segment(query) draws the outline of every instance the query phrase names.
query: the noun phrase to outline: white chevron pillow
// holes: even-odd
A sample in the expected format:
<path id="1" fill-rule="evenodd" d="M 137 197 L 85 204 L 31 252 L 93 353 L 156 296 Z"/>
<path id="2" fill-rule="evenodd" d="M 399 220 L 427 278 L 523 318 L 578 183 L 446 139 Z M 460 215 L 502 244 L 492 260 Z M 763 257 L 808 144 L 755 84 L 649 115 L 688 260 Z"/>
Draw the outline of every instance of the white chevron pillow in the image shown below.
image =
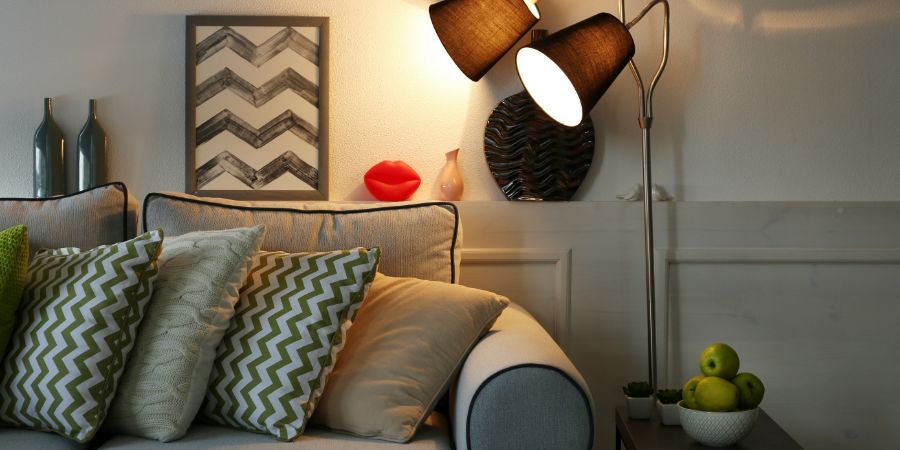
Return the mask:
<path id="1" fill-rule="evenodd" d="M 378 249 L 357 248 L 353 250 L 303 254 L 265 252 L 258 254 L 247 282 L 242 290 L 233 321 L 218 349 L 201 416 L 206 420 L 223 425 L 255 432 L 268 433 L 283 441 L 292 441 L 302 433 L 313 411 L 344 342 L 347 331 L 375 276 L 380 254 Z"/>
<path id="2" fill-rule="evenodd" d="M 82 443 L 90 441 L 104 420 L 126 361 L 133 347 L 137 328 L 143 318 L 157 272 L 157 259 L 162 245 L 162 231 L 156 230 L 123 243 L 104 246 L 83 253 L 73 249 L 37 253 L 29 268 L 28 279 L 19 313 L 19 321 L 3 362 L 0 383 L 0 421 L 25 428 L 54 432 Z"/>

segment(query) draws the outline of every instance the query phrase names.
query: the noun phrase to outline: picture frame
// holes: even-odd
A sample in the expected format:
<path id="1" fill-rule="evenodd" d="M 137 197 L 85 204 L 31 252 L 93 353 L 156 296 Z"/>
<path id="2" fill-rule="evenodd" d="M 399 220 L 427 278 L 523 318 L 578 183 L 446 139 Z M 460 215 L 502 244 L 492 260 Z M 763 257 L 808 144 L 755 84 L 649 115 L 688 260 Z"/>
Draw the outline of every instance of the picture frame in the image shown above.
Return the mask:
<path id="1" fill-rule="evenodd" d="M 186 17 L 186 158 L 185 162 L 186 192 L 194 195 L 242 200 L 328 200 L 329 131 L 329 17 L 255 16 L 195 16 Z"/>

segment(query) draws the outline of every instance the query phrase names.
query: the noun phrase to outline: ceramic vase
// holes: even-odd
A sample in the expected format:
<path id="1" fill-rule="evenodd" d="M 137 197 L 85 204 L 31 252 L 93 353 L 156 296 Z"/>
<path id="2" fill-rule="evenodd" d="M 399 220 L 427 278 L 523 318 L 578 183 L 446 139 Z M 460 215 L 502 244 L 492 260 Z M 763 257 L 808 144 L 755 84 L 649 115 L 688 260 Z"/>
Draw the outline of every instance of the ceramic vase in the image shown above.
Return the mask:
<path id="1" fill-rule="evenodd" d="M 78 177 L 77 182 L 79 190 L 86 190 L 100 185 L 108 181 L 108 167 L 107 162 L 108 138 L 97 118 L 97 103 L 96 99 L 90 99 L 88 117 L 78 137 L 77 145 L 78 149 Z"/>
<path id="2" fill-rule="evenodd" d="M 653 397 L 630 397 L 626 396 L 627 406 L 630 419 L 637 419 L 644 420 L 649 419 L 653 408 L 654 401 Z"/>
<path id="3" fill-rule="evenodd" d="M 53 119 L 51 98 L 44 98 L 44 113 L 43 120 L 35 133 L 34 139 L 33 194 L 35 198 L 45 198 L 66 194 L 66 188 L 64 157 L 64 138 L 62 132 Z"/>
<path id="4" fill-rule="evenodd" d="M 446 153 L 446 162 L 439 174 L 438 179 L 440 194 L 440 199 L 446 201 L 457 201 L 461 200 L 464 190 L 464 184 L 458 166 L 458 157 L 459 149 Z"/>
<path id="5" fill-rule="evenodd" d="M 577 127 L 565 127 L 551 118 L 524 91 L 502 100 L 491 114 L 485 129 L 484 142 L 485 157 L 491 174 L 507 199 L 519 201 L 568 201 L 572 199 L 586 177 L 592 165 L 596 140 L 594 127 L 589 114 Z"/>

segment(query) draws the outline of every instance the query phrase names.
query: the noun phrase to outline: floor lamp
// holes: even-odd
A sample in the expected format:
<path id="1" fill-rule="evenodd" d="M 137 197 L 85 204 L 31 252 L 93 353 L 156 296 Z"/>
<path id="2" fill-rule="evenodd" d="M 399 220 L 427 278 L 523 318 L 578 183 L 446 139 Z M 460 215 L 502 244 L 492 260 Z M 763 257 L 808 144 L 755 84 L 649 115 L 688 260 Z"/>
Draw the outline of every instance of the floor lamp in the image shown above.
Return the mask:
<path id="1" fill-rule="evenodd" d="M 657 388 L 657 356 L 652 194 L 651 145 L 650 135 L 653 119 L 652 101 L 654 92 L 668 62 L 670 10 L 668 0 L 651 0 L 632 21 L 626 23 L 624 0 L 619 0 L 620 19 L 603 12 L 520 49 L 515 59 L 520 79 L 535 102 L 553 119 L 567 126 L 575 126 L 590 112 L 624 68 L 629 66 L 638 87 L 640 103 L 639 125 L 642 131 L 644 229 L 649 383 L 655 392 Z M 445 0 L 431 6 L 432 22 L 443 44 L 459 67 L 473 80 L 478 79 L 541 17 L 534 0 Z M 655 7 L 661 5 L 664 9 L 662 60 L 647 87 L 632 59 L 635 51 L 634 42 L 629 30 L 640 21 Z"/>
<path id="2" fill-rule="evenodd" d="M 624 0 L 619 1 L 621 21 L 606 13 L 602 13 L 560 31 L 543 40 L 521 49 L 517 56 L 517 66 L 521 80 L 533 99 L 553 118 L 563 124 L 571 126 L 580 122 L 584 114 L 588 114 L 625 66 L 629 66 L 639 89 L 640 107 L 639 125 L 642 131 L 643 191 L 645 258 L 649 381 L 655 393 L 657 386 L 657 359 L 652 187 L 651 148 L 650 131 L 653 120 L 652 100 L 655 89 L 668 61 L 669 35 L 669 5 L 667 0 L 653 0 L 630 22 L 625 23 Z M 662 58 L 657 70 L 648 87 L 644 83 L 639 71 L 633 61 L 634 43 L 629 30 L 657 5 L 662 5 L 664 9 L 663 40 Z"/>

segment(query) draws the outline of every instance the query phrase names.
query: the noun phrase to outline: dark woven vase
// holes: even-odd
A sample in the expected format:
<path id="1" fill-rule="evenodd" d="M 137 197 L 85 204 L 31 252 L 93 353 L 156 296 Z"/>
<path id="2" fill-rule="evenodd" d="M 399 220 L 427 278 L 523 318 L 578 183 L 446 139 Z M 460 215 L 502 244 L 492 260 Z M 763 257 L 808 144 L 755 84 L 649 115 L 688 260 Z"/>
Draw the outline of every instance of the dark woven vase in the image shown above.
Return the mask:
<path id="1" fill-rule="evenodd" d="M 495 109 L 488 121 L 485 133 L 485 154 L 490 171 L 505 196 L 510 200 L 553 201 L 568 201 L 574 196 L 584 179 L 592 163 L 595 145 L 595 130 L 589 116 L 577 127 L 566 127 L 553 120 L 542 111 L 525 91 L 504 99 Z"/>

